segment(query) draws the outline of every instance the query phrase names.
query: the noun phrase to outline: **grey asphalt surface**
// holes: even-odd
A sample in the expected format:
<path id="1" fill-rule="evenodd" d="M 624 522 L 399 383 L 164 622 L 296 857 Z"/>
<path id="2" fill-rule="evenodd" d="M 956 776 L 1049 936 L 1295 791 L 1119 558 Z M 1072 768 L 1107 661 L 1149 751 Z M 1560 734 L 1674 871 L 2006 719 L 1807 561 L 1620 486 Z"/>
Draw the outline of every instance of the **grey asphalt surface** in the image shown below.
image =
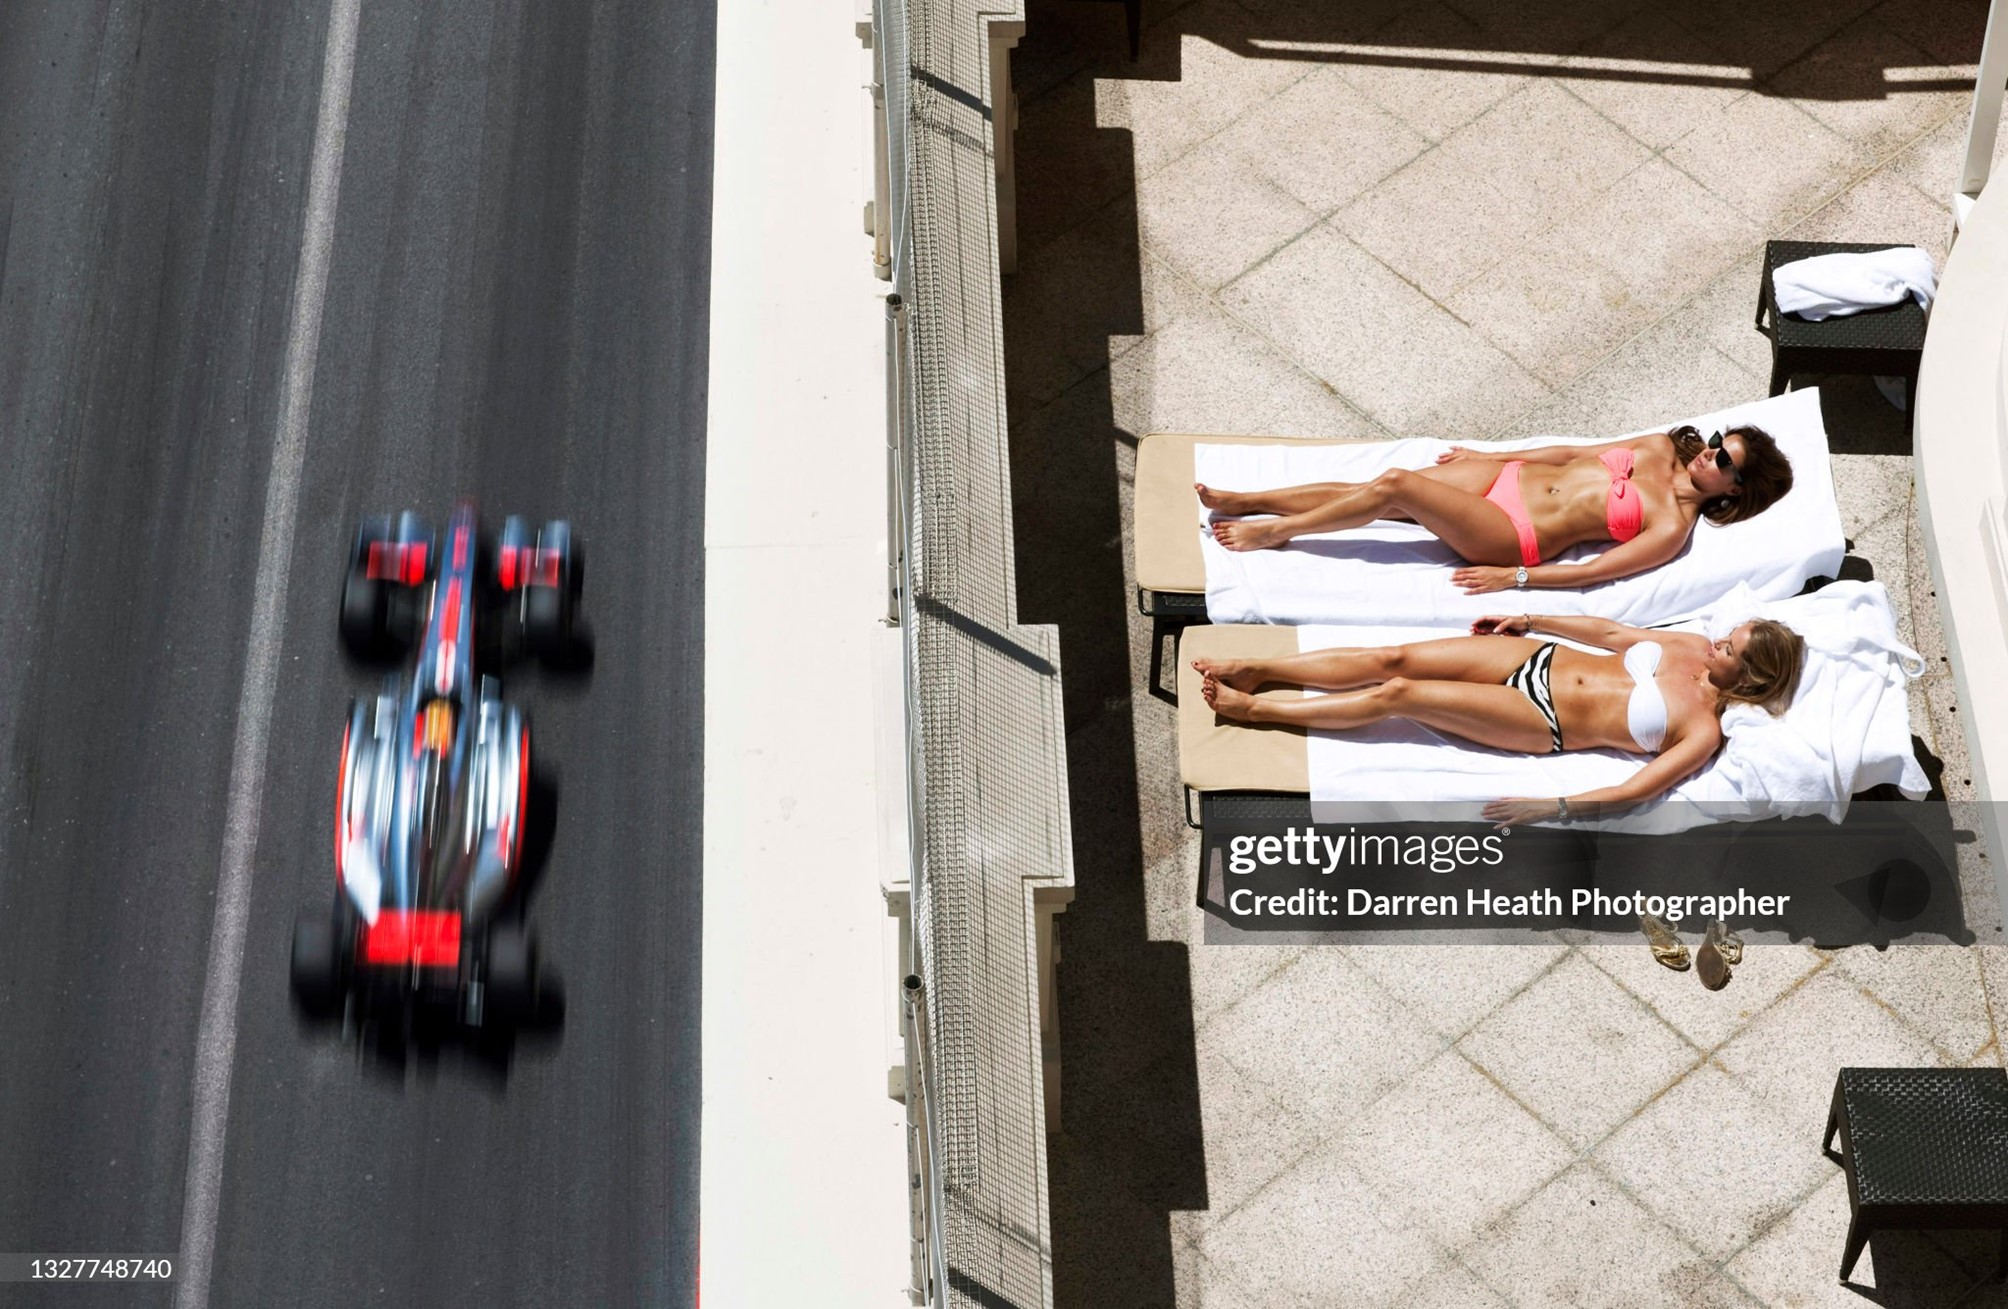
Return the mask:
<path id="1" fill-rule="evenodd" d="M 261 811 L 211 1299 L 212 1305 L 685 1305 L 695 1298 L 697 1224 L 703 463 L 714 21 L 707 0 L 364 4 Z M 193 1063 L 240 685 L 319 87 L 326 4 L 24 0 L 0 6 L 0 701 L 0 1251 L 175 1251 L 180 1235 Z M 357 516 L 412 506 L 440 520 L 461 495 L 501 513 L 571 517 L 588 546 L 589 671 L 510 670 L 504 688 L 531 713 L 537 765 L 556 801 L 529 916 L 566 996 L 562 1022 L 500 1051 L 421 1043 L 397 1059 L 300 1024 L 286 994 L 291 919 L 330 902 L 335 764 L 347 701 L 381 675 L 346 661 L 334 638 L 340 567 Z M 0 1304 L 169 1304 L 166 1289 L 0 1287 Z"/>

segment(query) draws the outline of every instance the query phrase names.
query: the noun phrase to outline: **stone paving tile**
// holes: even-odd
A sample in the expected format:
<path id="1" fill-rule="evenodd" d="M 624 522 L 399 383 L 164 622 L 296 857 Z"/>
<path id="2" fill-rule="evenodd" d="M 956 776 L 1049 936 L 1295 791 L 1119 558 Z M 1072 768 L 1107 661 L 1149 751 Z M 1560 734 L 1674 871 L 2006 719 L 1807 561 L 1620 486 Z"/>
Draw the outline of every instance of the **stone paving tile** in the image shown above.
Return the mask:
<path id="1" fill-rule="evenodd" d="M 1227 945 L 1193 944 L 1189 953 L 1195 1029 L 1204 1037 L 1206 1028 L 1212 1019 L 1256 991 L 1262 984 L 1297 960 L 1306 950 L 1301 946 Z"/>
<path id="2" fill-rule="evenodd" d="M 1941 269 L 1949 252 L 1952 224 L 1947 207 L 1906 182 L 1881 172 L 1866 178 L 1793 226 L 1785 235 L 1791 240 L 1845 241 L 1887 241 L 1893 244 L 1914 244 L 1930 253 L 1936 268 Z"/>
<path id="3" fill-rule="evenodd" d="M 1257 1303 L 1266 1306 L 1358 1306 L 1362 1309 L 1396 1303 L 1413 1286 L 1444 1262 L 1444 1254 L 1418 1227 L 1393 1221 L 1379 1197 L 1363 1182 L 1334 1145 L 1312 1151 L 1202 1238 L 1198 1248 Z"/>
<path id="4" fill-rule="evenodd" d="M 1469 1232 L 1494 1220 L 1574 1162 L 1575 1151 L 1514 1101 L 1456 1050 L 1446 1050 L 1373 1106 L 1337 1139 L 1348 1161 L 1395 1213 L 1427 1230 L 1447 1246 L 1459 1245 Z"/>
<path id="5" fill-rule="evenodd" d="M 1447 1040 L 1457 1037 L 1556 962 L 1565 951 L 1562 945 L 1545 943 L 1518 945 L 1405 944 L 1352 946 L 1345 949 L 1347 960 L 1368 973 L 1406 1008 Z"/>
<path id="6" fill-rule="evenodd" d="M 1958 800 L 1974 799 L 1976 795 L 1970 755 L 1965 743 L 1964 731 L 1957 714 L 1958 696 L 1955 682 L 1949 679 L 1938 679 L 1927 685 L 1925 692 L 1931 719 L 1930 741 L 1943 766 L 1943 784 L 1948 798 Z"/>
<path id="7" fill-rule="evenodd" d="M 1124 76 L 1096 80 L 1096 121 L 1101 127 L 1126 129 L 1133 135 L 1135 177 L 1146 178 L 1309 72 L 1309 67 L 1298 61 L 1247 57 L 1193 32 L 1216 28 L 1232 31 L 1245 29 L 1247 20 L 1229 0 L 1200 0 L 1154 28 L 1140 63 L 1124 67 Z"/>
<path id="8" fill-rule="evenodd" d="M 1699 1061 L 1695 1049 L 1635 998 L 1584 959 L 1572 955 L 1478 1025 L 1457 1044 L 1464 1054 L 1578 1149 L 1592 1145 Z"/>
<path id="9" fill-rule="evenodd" d="M 1498 1223 L 1480 1230 L 1459 1253 L 1459 1259 L 1493 1286 L 1506 1289 L 1520 1309 L 1636 1309 L 1643 1305 L 1684 1304 L 1715 1278 L 1715 1266 L 1620 1189 L 1593 1164 L 1583 1162 L 1549 1184 L 1532 1199 Z"/>
<path id="10" fill-rule="evenodd" d="M 1062 83 L 1037 99 L 1021 103 L 1015 156 L 1020 269 L 1041 269 L 1040 255 L 1048 244 L 1133 191 L 1135 183 L 1134 140 L 1127 130 L 1097 127 L 1097 94 L 1095 79 L 1083 73 Z"/>
<path id="11" fill-rule="evenodd" d="M 1348 203 L 1429 148 L 1428 140 L 1396 118 L 1377 107 L 1348 82 L 1338 65 L 1321 65 L 1273 99 L 1242 116 L 1215 140 L 1240 158 L 1250 170 L 1321 214 Z"/>
<path id="12" fill-rule="evenodd" d="M 1564 80 L 1563 87 L 1651 149 L 1663 150 L 1747 94 L 1755 87 L 1748 68 L 1729 60 L 1671 20 L 1663 10 L 1650 6 L 1588 43 L 1567 64 L 1587 75 Z"/>
<path id="13" fill-rule="evenodd" d="M 1904 553 L 1903 526 L 1911 507 L 1912 476 L 1909 458 L 1904 456 L 1835 454 L 1831 456 L 1836 496 L 1845 535 L 1857 544 L 1857 553 L 1862 553 L 1860 535 L 1870 528 L 1894 518 L 1898 536 L 1888 549 L 1872 557 L 1902 565 Z"/>
<path id="14" fill-rule="evenodd" d="M 1332 218 L 1332 224 L 1427 295 L 1442 300 L 1499 262 L 1544 226 L 1540 197 L 1440 149 L 1427 153 Z M 1456 196 L 1455 205 L 1444 205 L 1445 196 Z"/>
<path id="15" fill-rule="evenodd" d="M 1138 183 L 1138 216 L 1142 241 L 1206 290 L 1216 289 L 1315 223 L 1319 216 L 1249 167 L 1243 158 L 1217 141 L 1207 142 Z"/>
<path id="16" fill-rule="evenodd" d="M 1788 7 L 1744 4 L 1739 0 L 1687 0 L 1670 13 L 1681 24 L 1735 61 L 1746 64 L 1758 78 L 1765 78 L 1783 68 L 1837 32 L 1870 7 L 1876 0 L 1800 0 Z"/>
<path id="17" fill-rule="evenodd" d="M 1619 941 L 1601 940 L 1579 946 L 1578 951 L 1703 1051 L 1716 1048 L 1822 964 L 1821 956 L 1798 945 L 1754 943 L 1746 947 L 1744 961 L 1734 971 L 1730 985 L 1719 992 L 1706 991 L 1691 970 L 1677 973 L 1656 962 L 1641 935 Z M 1694 949 L 1705 924 L 1687 923 L 1681 935 Z"/>
<path id="18" fill-rule="evenodd" d="M 1959 181 L 1964 159 L 1969 121 L 1967 112 L 1954 112 L 1935 128 L 1899 151 L 1881 173 L 1908 182 L 1929 198 L 1947 205 Z M 2008 133 L 1998 133 L 1992 157 L 1992 168 L 1998 170 L 2008 161 Z"/>
<path id="19" fill-rule="evenodd" d="M 1738 252 L 1736 261 L 1715 276 L 1708 285 L 1655 326 L 1673 337 L 1710 346 L 1758 382 L 1757 397 L 1767 391 L 1771 365 L 1771 346 L 1768 338 L 1754 328 L 1754 314 L 1761 276 L 1761 240 L 1754 239 Z"/>
<path id="20" fill-rule="evenodd" d="M 1881 953 L 1866 945 L 1836 951 L 1834 967 L 1867 989 L 1956 1063 L 1964 1063 L 1994 1038 L 1976 952 L 1950 945 L 1909 945 L 1897 942 Z"/>
<path id="21" fill-rule="evenodd" d="M 1775 230 L 1812 211 L 1852 180 L 1869 162 L 1865 148 L 1839 135 L 1788 102 L 1755 93 L 1737 101 L 1695 129 L 1666 151 L 1663 157 L 1762 228 Z"/>
<path id="22" fill-rule="evenodd" d="M 1519 72 L 1448 70 L 1427 63 L 1461 51 L 1492 69 L 1522 61 L 1492 48 L 1479 28 L 1444 4 L 1426 1 L 1406 8 L 1392 23 L 1377 32 L 1374 44 L 1386 53 L 1340 64 L 1349 83 L 1430 141 L 1437 141 L 1474 119 L 1529 80 Z M 1417 58 L 1403 60 L 1404 52 Z"/>
<path id="23" fill-rule="evenodd" d="M 1954 66 L 1934 73 L 1943 76 L 1975 76 L 1988 8 L 1987 0 L 1887 0 L 1872 11 L 1876 20 L 1924 50 L 1934 62 Z"/>
<path id="24" fill-rule="evenodd" d="M 2008 943 L 1994 943 L 1984 942 L 1975 947 L 1984 984 L 1991 1019 L 1997 1033 L 1997 1044 L 2008 1044 L 2001 1039 L 2008 1036 Z"/>
<path id="25" fill-rule="evenodd" d="M 1827 1163 L 1831 1176 L 1792 1214 L 1756 1239 L 1725 1267 L 1729 1275 L 1766 1305 L 1781 1309 L 1860 1309 L 1866 1302 L 1898 1307 L 1950 1304 L 1974 1279 L 1923 1233 L 1892 1232 L 1875 1235 L 1850 1276 L 1856 1287 L 1873 1287 L 1872 1299 L 1836 1280 L 1850 1215 L 1845 1178 L 1838 1164 Z"/>
<path id="26" fill-rule="evenodd" d="M 1112 367 L 1117 426 L 1138 435 L 1163 430 L 1339 437 L 1378 437 L 1386 434 L 1319 379 L 1278 353 L 1270 342 L 1215 310 L 1185 318 L 1117 359 Z M 1236 379 L 1232 388 L 1219 384 L 1224 375 Z"/>
<path id="27" fill-rule="evenodd" d="M 1441 150 L 1477 177 L 1498 178 L 1499 189 L 1525 197 L 1543 228 L 1579 210 L 1650 158 L 1650 150 L 1551 81 L 1543 78 L 1517 90 L 1442 142 Z"/>
<path id="28" fill-rule="evenodd" d="M 1507 436 L 1552 434 L 1603 435 L 1659 428 L 1735 404 L 1764 397 L 1765 386 L 1709 344 L 1710 329 L 1692 320 L 1670 315 L 1649 327 L 1588 372 L 1581 375 L 1548 404 L 1529 410 L 1502 434 Z"/>
<path id="29" fill-rule="evenodd" d="M 1595 1155 L 1608 1173 L 1687 1241 L 1715 1259 L 1727 1259 L 1758 1233 L 1785 1217 L 1825 1176 L 1831 1166 L 1729 1076 L 1710 1063 L 1689 1074 L 1596 1148 Z"/>
<path id="30" fill-rule="evenodd" d="M 1208 1024 L 1206 1039 L 1254 1083 L 1323 1128 L 1370 1103 L 1435 1054 L 1441 1043 L 1334 949 L 1312 948 Z"/>
<path id="31" fill-rule="evenodd" d="M 1830 967 L 1756 1017 L 1741 1033 L 1715 1053 L 1716 1062 L 1785 1122 L 1798 1124 L 1801 1131 L 1815 1137 L 1824 1123 L 1838 1069 L 1844 1066 L 1937 1066 L 1947 1062 L 1920 1035 L 1837 970 Z"/>
<path id="32" fill-rule="evenodd" d="M 1400 1302 L 1399 1309 L 1512 1309 L 1509 1301 L 1460 1264 L 1452 1262 L 1444 1264 L 1417 1284 L 1408 1296 Z"/>
<path id="33" fill-rule="evenodd" d="M 1779 73 L 1765 86 L 1765 93 L 1784 97 L 1832 129 L 1881 157 L 1920 136 L 1972 98 L 1970 82 L 1963 91 L 1944 87 L 1941 68 L 1932 82 L 1909 83 L 1893 79 L 1892 72 L 1925 68 L 1935 62 L 1910 42 L 1871 15 L 1856 21 Z"/>
<path id="34" fill-rule="evenodd" d="M 1467 326 L 1407 284 L 1343 236 L 1322 224 L 1226 289 L 1220 298 L 1231 311 L 1275 342 L 1394 435 L 1431 434 L 1454 438 L 1482 436 L 1547 394 L 1539 382 Z"/>
<path id="35" fill-rule="evenodd" d="M 1224 1218 L 1318 1143 L 1317 1128 L 1293 1107 L 1264 1092 L 1224 1058 L 1210 1041 L 1201 1039 L 1196 1050 L 1207 1185 L 1207 1211 L 1215 1221 Z"/>
<path id="36" fill-rule="evenodd" d="M 1650 307 L 1637 301 L 1623 279 L 1556 229 L 1535 237 L 1512 257 L 1472 281 L 1445 302 L 1445 306 L 1547 385 L 1562 386 L 1622 345 L 1655 315 Z"/>
<path id="37" fill-rule="evenodd" d="M 1174 1248 L 1175 1309 L 1258 1309 L 1259 1302 L 1248 1298 L 1234 1278 L 1203 1255 L 1197 1246 L 1182 1240 L 1175 1240 Z"/>
<path id="38" fill-rule="evenodd" d="M 1618 278 L 1638 310 L 1631 335 L 1708 286 L 1752 249 L 1762 249 L 1760 228 L 1665 160 L 1655 158 L 1621 179 L 1557 228 L 1556 239 L 1592 257 Z M 1753 310 L 1758 279 L 1753 275 L 1746 283 Z"/>
<path id="39" fill-rule="evenodd" d="M 1055 239 L 1022 265 L 1019 273 L 1002 280 L 1007 393 L 1014 425 L 1084 378 L 1106 367 L 1112 355 L 1134 346 L 1144 333 L 1161 329 L 1204 304 L 1202 294 L 1150 264 L 1139 249 L 1135 212 L 1125 202 Z"/>

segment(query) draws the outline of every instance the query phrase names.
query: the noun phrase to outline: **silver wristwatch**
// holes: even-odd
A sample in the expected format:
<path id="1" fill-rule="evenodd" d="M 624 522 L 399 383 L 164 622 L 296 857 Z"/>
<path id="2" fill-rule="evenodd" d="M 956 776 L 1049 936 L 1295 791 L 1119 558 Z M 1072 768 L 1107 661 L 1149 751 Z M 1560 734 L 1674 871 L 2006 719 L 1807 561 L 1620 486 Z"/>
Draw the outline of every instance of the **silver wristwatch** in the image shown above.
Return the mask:
<path id="1" fill-rule="evenodd" d="M 1515 574 L 1515 585 L 1517 589 L 1525 589 L 1529 580 L 1529 571 L 1524 565 L 1517 568 Z"/>

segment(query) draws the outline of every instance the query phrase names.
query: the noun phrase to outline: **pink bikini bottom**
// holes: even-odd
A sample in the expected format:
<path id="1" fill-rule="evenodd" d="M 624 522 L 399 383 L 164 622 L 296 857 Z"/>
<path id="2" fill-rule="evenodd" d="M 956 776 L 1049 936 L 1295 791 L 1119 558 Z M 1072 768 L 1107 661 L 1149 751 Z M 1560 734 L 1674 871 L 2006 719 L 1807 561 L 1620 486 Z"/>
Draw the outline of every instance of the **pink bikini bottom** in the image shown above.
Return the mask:
<path id="1" fill-rule="evenodd" d="M 1514 460 L 1504 464 L 1485 498 L 1505 512 L 1517 531 L 1523 565 L 1530 567 L 1540 564 L 1542 558 L 1533 525 L 1521 493 L 1520 476 L 1524 461 Z"/>

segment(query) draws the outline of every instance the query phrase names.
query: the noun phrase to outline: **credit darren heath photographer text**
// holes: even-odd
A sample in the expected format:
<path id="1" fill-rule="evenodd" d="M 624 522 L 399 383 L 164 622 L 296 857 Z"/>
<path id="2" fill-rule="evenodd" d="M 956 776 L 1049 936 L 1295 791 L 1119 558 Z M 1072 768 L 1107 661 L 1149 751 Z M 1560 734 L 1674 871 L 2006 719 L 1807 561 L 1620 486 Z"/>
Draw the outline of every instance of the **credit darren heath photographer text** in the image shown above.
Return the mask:
<path id="1" fill-rule="evenodd" d="M 1634 919 L 1643 911 L 1677 923 L 1687 918 L 1774 918 L 1785 914 L 1791 895 L 1756 895 L 1741 887 L 1716 895 L 1663 895 L 1634 892 L 1610 893 L 1588 886 L 1522 888 L 1516 895 L 1480 886 L 1444 893 L 1379 894 L 1362 887 L 1327 888 L 1311 884 L 1283 891 L 1230 886 L 1225 906 L 1233 918 L 1471 918 L 1484 920 L 1582 918 Z M 1323 879 L 1345 869 L 1400 869 L 1441 874 L 1498 867 L 1506 861 L 1508 833 L 1483 836 L 1401 836 L 1350 829 L 1336 836 L 1293 827 L 1278 835 L 1236 835 L 1227 844 L 1227 872 L 1235 877 L 1295 868 Z"/>

